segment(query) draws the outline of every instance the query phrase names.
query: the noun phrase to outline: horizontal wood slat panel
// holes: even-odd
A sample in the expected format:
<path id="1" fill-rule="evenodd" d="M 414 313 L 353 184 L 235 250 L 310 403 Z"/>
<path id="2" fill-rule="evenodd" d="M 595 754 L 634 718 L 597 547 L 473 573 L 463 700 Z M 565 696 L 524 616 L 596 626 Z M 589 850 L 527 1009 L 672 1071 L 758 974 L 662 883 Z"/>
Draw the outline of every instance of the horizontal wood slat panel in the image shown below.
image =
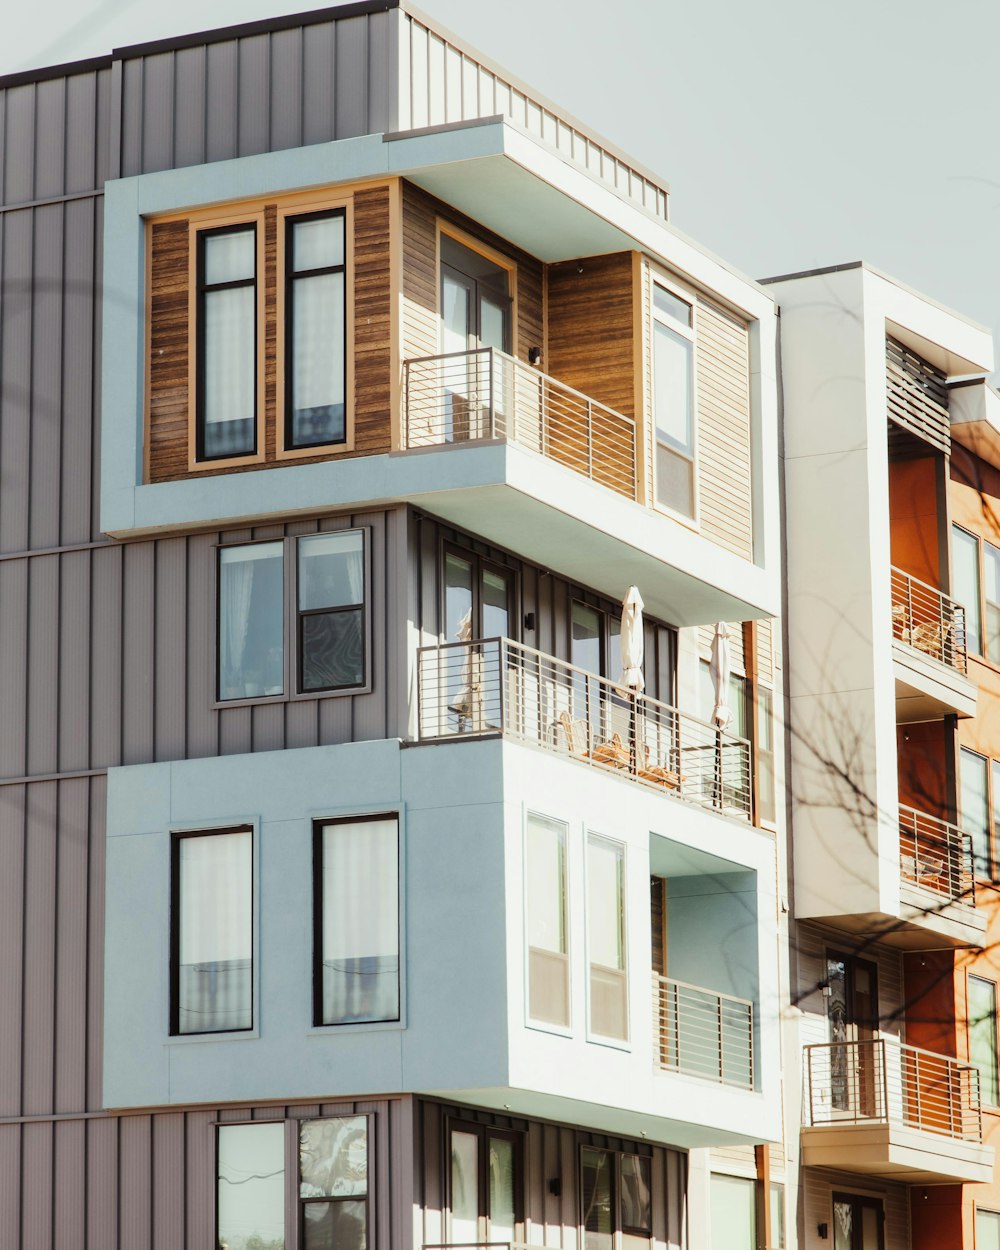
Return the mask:
<path id="1" fill-rule="evenodd" d="M 886 337 L 887 402 L 889 420 L 941 451 L 950 453 L 950 424 L 945 375 L 893 338 Z"/>
<path id="2" fill-rule="evenodd" d="M 751 559 L 753 549 L 750 444 L 749 347 L 748 327 L 702 299 L 698 304 L 696 364 L 698 404 L 698 471 L 700 526 L 703 534 L 734 554 Z"/>

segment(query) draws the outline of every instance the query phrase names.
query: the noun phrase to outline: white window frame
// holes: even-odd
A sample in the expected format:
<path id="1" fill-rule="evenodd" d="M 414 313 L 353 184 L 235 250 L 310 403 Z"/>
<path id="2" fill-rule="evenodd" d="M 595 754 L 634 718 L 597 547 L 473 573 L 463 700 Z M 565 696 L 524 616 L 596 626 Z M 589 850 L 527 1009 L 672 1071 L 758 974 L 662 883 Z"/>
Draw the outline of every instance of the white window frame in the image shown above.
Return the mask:
<path id="1" fill-rule="evenodd" d="M 654 509 L 675 519 L 687 528 L 700 529 L 699 451 L 698 349 L 698 306 L 695 293 L 661 270 L 650 267 L 647 312 L 649 319 L 648 365 L 649 369 L 649 433 L 651 484 L 651 502 Z M 656 462 L 658 444 L 655 415 L 655 396 L 656 390 L 654 336 L 657 322 L 692 344 L 691 397 L 692 446 L 691 456 L 692 478 L 692 512 L 690 516 L 659 500 Z M 660 287 L 670 295 L 691 307 L 691 325 L 685 328 L 679 322 L 658 315 L 655 309 L 655 286 Z M 670 451 L 683 457 L 684 453 L 671 446 Z"/>
<path id="2" fill-rule="evenodd" d="M 523 924 L 524 1014 L 525 1026 L 532 1029 L 565 1037 L 573 1036 L 573 953 L 572 928 L 571 834 L 568 822 L 536 810 L 525 807 L 523 814 Z M 565 933 L 566 939 L 568 1022 L 565 1026 L 553 1022 L 535 1019 L 530 1013 L 529 878 L 529 826 L 532 817 L 561 826 L 564 834 Z"/>
<path id="3" fill-rule="evenodd" d="M 630 975 L 631 956 L 628 929 L 628 847 L 624 841 L 591 828 L 584 828 L 584 920 L 586 1040 L 591 1043 L 625 1051 L 632 1051 Z M 592 838 L 606 842 L 620 848 L 622 856 L 621 917 L 624 955 L 626 1038 L 617 1038 L 594 1032 L 591 1025 L 592 1008 L 591 997 L 591 952 L 589 902 L 589 845 Z"/>

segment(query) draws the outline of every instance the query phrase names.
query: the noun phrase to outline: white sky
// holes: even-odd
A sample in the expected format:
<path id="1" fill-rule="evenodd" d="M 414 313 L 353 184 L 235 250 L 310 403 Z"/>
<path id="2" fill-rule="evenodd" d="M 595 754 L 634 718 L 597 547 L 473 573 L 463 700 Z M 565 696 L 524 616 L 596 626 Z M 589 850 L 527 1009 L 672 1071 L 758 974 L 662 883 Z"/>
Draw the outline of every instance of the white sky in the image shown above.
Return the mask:
<path id="1" fill-rule="evenodd" d="M 673 223 L 743 271 L 757 277 L 862 258 L 981 323 L 1000 328 L 1000 165 L 996 50 L 1000 43 L 1000 5 L 992 0 L 846 0 L 834 5 L 805 0 L 422 0 L 421 8 L 669 180 Z M 305 0 L 172 0 L 166 7 L 139 0 L 49 0 L 40 8 L 10 0 L 0 44 L 0 73 L 106 53 L 116 46 L 314 7 Z"/>

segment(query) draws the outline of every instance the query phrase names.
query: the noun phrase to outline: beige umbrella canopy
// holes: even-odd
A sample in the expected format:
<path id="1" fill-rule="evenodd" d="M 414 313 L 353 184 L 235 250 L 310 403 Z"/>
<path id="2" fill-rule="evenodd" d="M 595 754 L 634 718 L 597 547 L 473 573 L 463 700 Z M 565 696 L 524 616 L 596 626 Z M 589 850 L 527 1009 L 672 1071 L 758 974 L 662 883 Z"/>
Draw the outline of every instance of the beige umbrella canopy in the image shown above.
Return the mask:
<path id="1" fill-rule="evenodd" d="M 623 600 L 621 623 L 620 644 L 622 667 L 622 684 L 632 690 L 639 692 L 644 691 L 643 660 L 644 651 L 643 628 L 643 601 L 637 587 L 633 585 L 629 589 Z"/>

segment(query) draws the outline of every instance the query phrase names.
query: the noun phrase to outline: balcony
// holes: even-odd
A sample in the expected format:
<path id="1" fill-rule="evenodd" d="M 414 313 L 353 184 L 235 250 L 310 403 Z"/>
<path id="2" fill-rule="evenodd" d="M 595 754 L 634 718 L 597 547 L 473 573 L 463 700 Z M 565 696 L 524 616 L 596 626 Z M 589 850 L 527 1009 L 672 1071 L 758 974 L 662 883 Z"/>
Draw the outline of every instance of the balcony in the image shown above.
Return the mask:
<path id="1" fill-rule="evenodd" d="M 418 734 L 421 741 L 506 735 L 667 795 L 748 822 L 751 810 L 751 744 L 663 703 L 504 637 L 423 647 L 418 652 Z"/>
<path id="2" fill-rule="evenodd" d="M 508 440 L 562 464 L 634 501 L 638 498 L 635 421 L 501 351 L 491 348 L 404 361 L 404 397 L 405 443 L 408 449 L 493 440 Z"/>
<path id="3" fill-rule="evenodd" d="M 918 1184 L 991 1181 L 993 1149 L 983 1145 L 978 1068 L 946 1056 L 904 1045 L 891 1038 L 840 1042 L 805 1047 L 803 1164 Z"/>
<path id="4" fill-rule="evenodd" d="M 897 944 L 905 945 L 904 932 L 912 927 L 931 931 L 943 939 L 940 945 L 982 947 L 985 941 L 986 917 L 976 911 L 972 839 L 956 825 L 900 804 L 899 813 L 900 847 L 900 884 L 901 918 L 904 923 Z M 919 948 L 926 948 L 926 939 L 916 939 Z"/>
<path id="5" fill-rule="evenodd" d="M 753 1060 L 753 1004 L 748 1000 L 698 987 L 653 973 L 654 1045 L 658 1045 L 658 1064 L 663 1069 L 748 1090 L 754 1089 Z"/>
<path id="6" fill-rule="evenodd" d="M 976 688 L 968 679 L 964 607 L 934 587 L 895 567 L 891 571 L 891 606 L 897 723 L 936 719 L 951 712 L 965 717 L 975 714 Z"/>

